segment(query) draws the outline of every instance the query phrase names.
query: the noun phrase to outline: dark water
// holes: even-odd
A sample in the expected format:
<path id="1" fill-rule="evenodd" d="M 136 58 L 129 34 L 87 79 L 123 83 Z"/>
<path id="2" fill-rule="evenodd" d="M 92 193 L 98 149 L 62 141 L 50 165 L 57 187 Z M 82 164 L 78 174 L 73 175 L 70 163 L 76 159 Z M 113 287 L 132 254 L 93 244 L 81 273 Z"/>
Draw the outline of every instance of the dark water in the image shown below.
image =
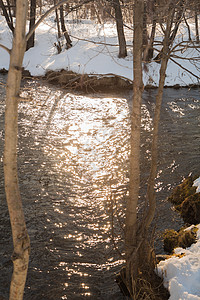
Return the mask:
<path id="1" fill-rule="evenodd" d="M 113 238 L 119 250 L 123 253 L 123 229 L 124 211 L 127 195 L 130 121 L 130 94 L 116 96 L 94 95 L 88 96 L 74 95 L 36 81 L 25 83 L 24 94 L 30 93 L 34 99 L 29 103 L 21 103 L 19 109 L 19 178 L 27 225 L 31 241 L 30 265 L 24 299 L 28 300 L 35 299 L 39 300 L 84 299 L 121 300 L 123 297 L 114 281 L 114 274 L 120 270 L 123 263 L 123 259 L 113 245 Z M 158 176 L 156 184 L 158 208 L 155 223 L 158 227 L 157 234 L 166 228 L 172 227 L 178 229 L 182 222 L 171 209 L 166 199 L 172 188 L 191 172 L 199 175 L 200 155 L 200 97 L 198 89 L 177 89 L 165 89 L 161 117 Z M 1 256 L 0 275 L 0 293 L 7 298 L 12 267 L 10 256 L 12 252 L 12 242 L 8 215 L 3 186 L 2 154 L 4 133 L 3 128 L 4 110 L 3 87 L 0 85 L 0 155 L 1 159 L 0 206 L 0 252 Z M 145 193 L 145 185 L 149 170 L 149 150 L 152 125 L 152 110 L 155 98 L 155 91 L 145 91 L 143 105 L 142 162 L 142 173 L 141 196 Z M 162 252 L 161 243 L 157 241 L 157 249 Z M 111 227 L 114 223 L 114 233 Z"/>

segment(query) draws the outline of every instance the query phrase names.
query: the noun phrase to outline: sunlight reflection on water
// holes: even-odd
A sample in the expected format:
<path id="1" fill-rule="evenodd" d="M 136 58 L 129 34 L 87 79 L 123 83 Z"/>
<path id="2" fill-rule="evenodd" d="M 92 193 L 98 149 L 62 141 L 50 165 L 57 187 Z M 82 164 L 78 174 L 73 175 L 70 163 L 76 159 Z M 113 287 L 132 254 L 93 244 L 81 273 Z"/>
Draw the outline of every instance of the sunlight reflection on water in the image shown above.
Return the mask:
<path id="1" fill-rule="evenodd" d="M 113 248 L 111 240 L 111 197 L 114 191 L 117 209 L 121 209 L 125 204 L 124 199 L 127 193 L 128 176 L 129 136 L 130 129 L 129 110 L 127 100 L 122 98 L 94 97 L 75 95 L 63 92 L 58 92 L 53 93 L 44 88 L 47 97 L 38 99 L 37 94 L 42 92 L 39 88 L 33 92 L 33 101 L 29 108 L 21 105 L 24 117 L 29 115 L 36 134 L 35 142 L 42 141 L 40 148 L 44 157 L 48 158 L 48 163 L 51 173 L 46 175 L 46 163 L 42 163 L 38 171 L 41 175 L 40 180 L 43 187 L 42 192 L 43 197 L 51 199 L 51 211 L 47 211 L 46 221 L 51 232 L 49 242 L 53 244 L 49 250 L 53 255 L 62 256 L 63 260 L 54 264 L 53 270 L 56 271 L 60 269 L 68 273 L 68 280 L 64 282 L 65 289 L 72 293 L 74 288 L 80 296 L 94 297 L 96 287 L 101 283 L 101 278 L 96 286 L 76 277 L 88 278 L 93 274 L 94 279 L 100 276 L 99 270 L 108 272 L 112 268 L 114 272 L 120 268 L 124 261 L 113 257 Z M 23 118 L 22 122 L 25 128 L 30 122 Z M 111 277 L 105 284 L 109 286 L 111 282 Z M 116 285 L 114 294 L 119 290 Z M 51 196 L 56 192 L 57 198 Z M 118 228 L 117 236 L 122 229 Z M 120 239 L 116 237 L 116 243 Z M 76 289 L 74 286 L 76 281 Z"/>
<path id="2" fill-rule="evenodd" d="M 19 152 L 20 182 L 32 247 L 26 299 L 37 300 L 36 296 L 43 300 L 72 299 L 87 299 L 119 300 L 123 299 L 114 280 L 115 273 L 119 271 L 124 262 L 123 257 L 119 256 L 113 244 L 112 239 L 123 253 L 123 237 L 124 210 L 128 192 L 128 168 L 130 125 L 130 104 L 125 97 L 105 97 L 101 95 L 87 96 L 74 95 L 53 87 L 32 81 L 26 86 L 33 99 L 30 103 L 19 103 Z M 158 225 L 169 224 L 169 217 L 166 213 L 166 192 L 172 188 L 174 182 L 180 181 L 180 176 L 195 166 L 198 160 L 199 138 L 198 122 L 199 118 L 198 110 L 200 101 L 194 98 L 189 100 L 185 97 L 176 98 L 167 94 L 161 113 L 161 142 L 159 150 L 159 163 L 156 184 L 156 189 L 159 196 L 159 211 L 162 220 Z M 144 100 L 142 106 L 142 163 L 141 190 L 145 190 L 146 180 L 148 176 L 151 153 L 150 146 L 152 131 L 152 113 L 154 106 L 155 92 L 149 91 L 144 93 Z M 195 138 L 191 142 L 187 124 L 193 124 L 192 133 Z M 187 165 L 186 160 L 191 150 L 192 154 Z M 4 113 L 3 104 L 0 108 L 0 116 Z M 116 226 L 112 237 L 112 222 Z M 3 132 L 0 136 L 3 140 Z"/>

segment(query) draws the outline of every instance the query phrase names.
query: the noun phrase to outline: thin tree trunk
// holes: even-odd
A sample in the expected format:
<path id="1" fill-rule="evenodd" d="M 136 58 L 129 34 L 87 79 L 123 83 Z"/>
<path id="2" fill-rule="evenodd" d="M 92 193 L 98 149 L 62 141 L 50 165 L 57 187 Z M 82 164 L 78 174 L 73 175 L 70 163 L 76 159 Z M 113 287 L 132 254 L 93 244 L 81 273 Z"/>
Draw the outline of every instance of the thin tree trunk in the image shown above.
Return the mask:
<path id="1" fill-rule="evenodd" d="M 123 58 L 127 56 L 126 42 L 124 33 L 123 24 L 123 20 L 120 3 L 119 0 L 112 0 L 113 5 L 115 12 L 115 16 L 117 29 L 119 45 L 119 52 L 118 56 L 119 58 Z"/>
<path id="2" fill-rule="evenodd" d="M 56 17 L 56 21 L 58 34 L 58 39 L 62 38 L 61 37 L 61 33 L 59 19 L 58 13 L 58 9 L 55 10 Z M 54 0 L 54 5 L 56 5 L 56 0 Z"/>
<path id="3" fill-rule="evenodd" d="M 16 23 L 15 34 L 13 40 L 13 45 L 10 58 L 10 65 L 8 75 L 6 91 L 5 129 L 4 163 L 4 172 L 6 197 L 9 211 L 12 230 L 13 241 L 14 249 L 12 257 L 14 267 L 13 272 L 10 289 L 10 300 L 22 300 L 27 273 L 29 257 L 30 245 L 29 236 L 28 236 L 25 222 L 18 182 L 17 164 L 18 120 L 18 105 L 20 88 L 22 63 L 26 47 L 25 32 L 27 12 L 28 7 L 27 6 L 28 1 L 24 0 L 17 0 L 16 19 Z"/>
<path id="4" fill-rule="evenodd" d="M 9 0 L 6 1 L 7 3 L 9 15 L 10 20 L 12 24 L 13 25 L 13 20 L 11 10 L 11 5 L 9 1 Z M 15 26 L 13 26 L 13 27 L 14 27 Z"/>
<path id="5" fill-rule="evenodd" d="M 144 2 L 144 7 L 143 22 L 143 49 L 145 49 L 145 47 L 146 47 L 148 43 L 148 39 L 147 26 L 147 4 L 145 0 Z"/>
<path id="6" fill-rule="evenodd" d="M 14 27 L 12 21 L 9 16 L 6 9 L 4 4 L 3 1 L 4 0 L 0 0 L 0 6 L 2 9 L 4 17 L 5 16 L 8 26 L 14 35 Z"/>
<path id="7" fill-rule="evenodd" d="M 187 21 L 185 14 L 183 15 L 184 19 L 184 20 L 188 30 L 188 37 L 189 41 L 193 40 L 191 38 L 191 34 L 190 27 Z"/>
<path id="8" fill-rule="evenodd" d="M 150 61 L 153 57 L 153 45 L 155 37 L 156 27 L 156 22 L 155 5 L 155 0 L 153 0 L 152 7 L 152 25 L 151 34 L 149 42 L 144 51 L 143 58 L 144 61 L 146 62 Z"/>
<path id="9" fill-rule="evenodd" d="M 148 182 L 147 191 L 147 195 L 146 195 L 148 206 L 148 210 L 144 218 L 141 223 L 141 230 L 139 230 L 141 235 L 145 236 L 148 229 L 154 217 L 156 205 L 155 192 L 154 188 L 157 171 L 157 167 L 158 145 L 158 133 L 159 127 L 160 113 L 162 101 L 163 91 L 167 66 L 169 58 L 169 54 L 170 36 L 171 29 L 173 17 L 174 16 L 173 12 L 168 12 L 170 13 L 167 20 L 167 27 L 165 32 L 165 36 L 163 44 L 163 53 L 161 61 L 159 84 L 158 90 L 156 98 L 156 105 L 154 114 L 153 125 L 153 132 L 151 152 L 151 168 Z"/>
<path id="10" fill-rule="evenodd" d="M 200 42 L 199 35 L 198 21 L 197 6 L 196 4 L 195 6 L 195 23 L 196 37 L 196 42 L 199 43 Z"/>
<path id="11" fill-rule="evenodd" d="M 40 12 L 40 17 L 42 14 L 42 0 L 39 0 L 39 4 Z"/>
<path id="12" fill-rule="evenodd" d="M 58 9 L 55 9 L 56 19 L 57 28 L 58 34 L 58 39 L 57 43 L 53 44 L 56 46 L 58 53 L 58 54 L 61 53 L 62 49 L 61 42 L 60 43 L 61 34 L 60 23 L 58 13 Z M 56 5 L 56 0 L 54 0 L 54 5 Z"/>
<path id="13" fill-rule="evenodd" d="M 183 0 L 180 0 L 178 3 L 178 9 L 179 9 L 177 13 L 175 22 L 174 23 L 174 27 L 171 34 L 169 38 L 169 47 L 171 46 L 175 38 L 180 24 L 182 20 L 182 17 L 184 12 L 185 4 Z M 163 47 L 160 52 L 155 58 L 154 60 L 159 63 L 161 62 L 161 60 L 163 53 Z M 175 3 L 172 10 L 174 10 L 173 15 L 175 12 L 175 5 L 176 7 Z"/>
<path id="14" fill-rule="evenodd" d="M 36 12 L 36 0 L 31 0 L 30 9 L 30 17 L 29 30 L 31 30 L 35 24 Z M 35 30 L 27 42 L 27 50 L 31 48 L 32 47 L 34 47 L 35 39 Z"/>
<path id="15" fill-rule="evenodd" d="M 136 0 L 134 10 L 134 31 L 133 54 L 133 71 L 134 75 L 133 90 L 133 105 L 131 117 L 131 143 L 130 166 L 130 174 L 129 193 L 129 197 L 127 202 L 126 219 L 125 241 L 126 253 L 126 276 L 128 289 L 132 294 L 132 290 L 134 290 L 134 281 L 137 276 L 138 266 L 137 252 L 136 250 L 138 241 L 137 240 L 137 208 L 139 195 L 140 179 L 140 142 L 141 120 L 141 104 L 143 88 L 142 71 L 142 64 L 143 42 L 143 18 L 144 4 L 143 0 Z"/>
<path id="16" fill-rule="evenodd" d="M 16 0 L 12 0 L 13 4 L 13 11 L 12 9 L 13 13 L 13 17 L 16 17 Z"/>
<path id="17" fill-rule="evenodd" d="M 63 9 L 63 5 L 61 5 L 60 8 L 60 16 L 61 28 L 66 40 L 66 45 L 67 49 L 71 48 L 72 46 L 72 42 L 68 33 L 65 26 L 64 17 Z"/>

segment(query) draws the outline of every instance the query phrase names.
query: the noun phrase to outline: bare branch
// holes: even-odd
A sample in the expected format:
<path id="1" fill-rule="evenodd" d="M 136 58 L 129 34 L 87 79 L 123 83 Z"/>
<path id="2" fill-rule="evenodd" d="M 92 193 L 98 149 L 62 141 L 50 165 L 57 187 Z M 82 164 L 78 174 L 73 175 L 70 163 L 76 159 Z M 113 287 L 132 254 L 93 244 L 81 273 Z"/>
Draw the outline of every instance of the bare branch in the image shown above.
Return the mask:
<path id="1" fill-rule="evenodd" d="M 175 58 L 178 59 L 191 61 L 198 62 L 199 64 L 200 58 L 200 57 L 195 56 L 193 57 L 183 57 L 178 55 L 172 54 L 170 57 L 174 58 L 175 60 Z"/>
<path id="2" fill-rule="evenodd" d="M 199 80 L 200 80 L 200 77 L 196 75 L 192 72 L 186 68 L 184 67 L 176 61 L 170 57 L 171 62 L 172 61 L 184 70 L 186 71 Z"/>
<path id="3" fill-rule="evenodd" d="M 61 1 L 52 7 L 47 11 L 44 14 L 35 24 L 32 28 L 27 34 L 26 37 L 26 41 L 28 41 L 28 40 L 36 29 L 45 18 L 53 11 L 60 7 L 62 5 L 70 1 L 68 0 L 63 0 Z M 77 5 L 73 7 L 71 7 L 68 13 L 68 14 L 74 10 L 75 10 L 82 6 L 83 5 L 88 3 L 92 1 L 93 0 L 86 0 Z"/>
<path id="4" fill-rule="evenodd" d="M 120 45 L 116 44 L 112 44 L 103 42 L 98 42 L 90 40 L 77 37 L 70 34 L 70 37 L 74 38 L 78 40 L 89 42 L 94 44 L 101 45 L 110 46 L 117 47 Z M 129 47 L 133 48 L 133 45 L 127 45 L 127 47 Z"/>
<path id="5" fill-rule="evenodd" d="M 0 47 L 7 51 L 9 54 L 10 56 L 11 50 L 5 46 L 1 44 L 0 43 Z"/>

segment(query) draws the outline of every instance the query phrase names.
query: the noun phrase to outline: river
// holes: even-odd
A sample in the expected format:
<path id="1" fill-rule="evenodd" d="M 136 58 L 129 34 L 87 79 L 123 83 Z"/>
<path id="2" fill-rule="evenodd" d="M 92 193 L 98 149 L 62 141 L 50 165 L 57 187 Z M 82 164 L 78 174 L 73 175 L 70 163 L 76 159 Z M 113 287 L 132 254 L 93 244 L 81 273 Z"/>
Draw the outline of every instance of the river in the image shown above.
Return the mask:
<path id="1" fill-rule="evenodd" d="M 73 94 L 37 80 L 29 80 L 23 86 L 23 95 L 31 95 L 31 102 L 22 102 L 19 106 L 19 179 L 27 226 L 31 241 L 31 250 L 29 270 L 24 299 L 29 300 L 91 299 L 98 300 L 122 300 L 123 297 L 113 279 L 123 264 L 123 259 L 113 245 L 113 238 L 119 250 L 123 253 L 123 228 L 125 203 L 128 195 L 128 161 L 129 151 L 131 91 L 115 95 L 94 94 L 90 95 Z M 178 229 L 183 222 L 172 209 L 166 199 L 172 188 L 190 173 L 199 175 L 200 155 L 200 98 L 199 89 L 176 89 L 169 88 L 164 90 L 163 103 L 161 113 L 158 176 L 156 181 L 157 197 L 157 212 L 155 222 L 157 235 L 155 239 L 157 252 L 162 252 L 160 233 L 166 228 Z M 12 268 L 10 258 L 12 251 L 12 240 L 9 219 L 3 185 L 3 169 L 2 165 L 4 130 L 4 87 L 0 84 L 0 153 L 1 161 L 0 170 L 1 174 L 0 191 L 0 253 L 1 257 L 0 294 L 8 298 L 9 285 Z M 142 108 L 142 131 L 141 200 L 145 192 L 146 182 L 149 170 L 150 152 L 150 141 L 152 130 L 152 114 L 154 105 L 156 90 L 149 90 L 144 92 Z M 5 77 L 1 75 L 0 82 L 5 84 Z M 139 209 L 143 206 L 141 201 Z"/>

